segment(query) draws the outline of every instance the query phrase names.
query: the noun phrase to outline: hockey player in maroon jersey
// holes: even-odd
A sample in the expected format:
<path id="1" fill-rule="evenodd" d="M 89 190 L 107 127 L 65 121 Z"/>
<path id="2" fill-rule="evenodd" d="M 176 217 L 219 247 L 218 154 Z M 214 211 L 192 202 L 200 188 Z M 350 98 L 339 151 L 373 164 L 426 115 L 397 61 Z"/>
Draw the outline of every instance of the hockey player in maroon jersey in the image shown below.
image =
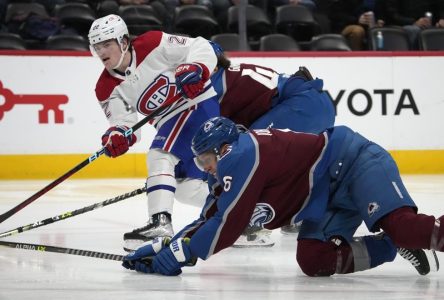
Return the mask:
<path id="1" fill-rule="evenodd" d="M 225 55 L 222 48 L 216 43 L 210 42 L 218 58 L 217 69 L 210 78 L 216 91 L 222 115 L 245 127 L 250 129 L 277 128 L 310 133 L 319 133 L 334 125 L 335 111 L 330 98 L 327 93 L 323 91 L 323 80 L 318 78 L 314 79 L 306 67 L 300 67 L 293 75 L 281 74 L 270 68 L 258 65 L 241 63 L 234 66 Z M 269 245 L 273 243 L 269 237 L 269 231 L 247 228 L 245 234 L 240 237 L 234 246 L 256 246 Z M 299 224 L 290 224 L 282 227 L 281 232 L 285 234 L 296 234 L 300 228 Z"/>
<path id="2" fill-rule="evenodd" d="M 397 251 L 414 265 L 419 273 L 425 275 L 439 264 L 433 250 L 428 257 L 422 249 L 444 250 L 444 227 L 440 227 L 444 218 L 421 214 L 402 183 L 396 164 L 387 151 L 345 126 L 333 127 L 318 135 L 275 129 L 263 129 L 240 133 L 234 122 L 222 117 L 216 117 L 205 122 L 193 138 L 192 149 L 203 168 L 210 174 L 213 188 L 198 219 L 179 232 L 168 246 L 163 239 L 148 243 L 124 258 L 123 267 L 141 272 L 168 275 L 179 275 L 182 267 L 191 264 L 198 258 L 205 260 L 234 243 L 247 225 L 254 225 L 270 229 L 278 228 L 285 224 L 304 220 L 298 239 L 296 259 L 304 273 L 310 276 L 326 276 L 364 271 L 394 260 Z M 356 230 L 363 221 L 371 232 L 384 231 L 380 234 L 354 237 Z"/>
<path id="3" fill-rule="evenodd" d="M 225 56 L 219 45 L 211 42 L 218 59 L 217 69 L 210 77 L 213 86 L 217 93 L 221 115 L 249 129 L 277 128 L 282 129 L 287 128 L 297 131 L 317 134 L 334 125 L 335 113 L 331 98 L 323 90 L 323 79 L 313 78 L 307 68 L 301 67 L 292 75 L 279 73 L 270 68 L 253 64 L 242 63 L 235 65 Z"/>

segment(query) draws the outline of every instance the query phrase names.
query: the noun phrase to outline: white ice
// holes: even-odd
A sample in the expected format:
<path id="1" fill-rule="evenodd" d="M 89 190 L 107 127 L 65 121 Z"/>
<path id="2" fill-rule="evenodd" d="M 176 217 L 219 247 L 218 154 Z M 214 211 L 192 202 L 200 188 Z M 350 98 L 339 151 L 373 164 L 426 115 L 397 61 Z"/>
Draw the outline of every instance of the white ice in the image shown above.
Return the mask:
<path id="1" fill-rule="evenodd" d="M 395 261 L 371 270 L 345 275 L 337 275 L 327 278 L 309 278 L 302 273 L 295 260 L 296 237 L 284 236 L 276 229 L 271 236 L 276 242 L 275 247 L 260 249 L 227 249 L 205 261 L 199 261 L 195 267 L 184 268 L 182 276 L 170 277 L 141 274 L 124 269 L 115 261 L 63 254 L 0 247 L 0 299 L 74 299 L 78 300 L 101 299 L 244 299 L 329 299 L 444 299 L 444 269 L 421 277 L 408 262 L 398 256 Z M 7 237 L 1 240 L 42 244 L 120 254 L 124 254 L 122 247 L 122 234 L 145 223 L 147 211 L 145 195 L 140 195 L 133 198 L 52 224 Z M 112 198 L 143 186 L 145 180 L 137 178 L 118 180 L 78 180 L 68 179 L 5 221 L 0 224 L 0 233 L 11 229 Z M 420 212 L 440 216 L 444 213 L 444 176 L 402 176 L 411 195 L 419 207 Z M 0 214 L 7 211 L 44 187 L 49 181 L 0 181 Z M 199 209 L 176 203 L 173 216 L 174 228 L 178 230 L 198 216 Z M 359 227 L 358 234 L 366 234 L 364 227 Z M 444 255 L 438 252 L 438 256 L 444 263 Z"/>

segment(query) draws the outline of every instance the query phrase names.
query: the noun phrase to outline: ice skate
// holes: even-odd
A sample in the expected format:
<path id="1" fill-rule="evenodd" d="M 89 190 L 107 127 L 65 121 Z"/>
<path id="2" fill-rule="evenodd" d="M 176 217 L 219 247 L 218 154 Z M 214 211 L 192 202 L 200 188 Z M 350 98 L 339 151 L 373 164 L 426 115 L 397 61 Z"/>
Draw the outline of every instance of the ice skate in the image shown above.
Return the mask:
<path id="1" fill-rule="evenodd" d="M 124 240 L 124 250 L 129 252 L 133 251 L 139 247 L 143 242 L 151 240 L 157 237 L 169 237 L 171 238 L 174 234 L 171 222 L 171 215 L 167 213 L 158 213 L 154 214 L 148 224 L 142 227 L 134 229 L 133 231 L 125 233 L 123 238 Z"/>
<path id="2" fill-rule="evenodd" d="M 258 227 L 248 227 L 236 241 L 233 245 L 233 247 L 238 248 L 245 248 L 266 247 L 272 247 L 274 244 L 270 236 L 272 231 Z"/>
<path id="3" fill-rule="evenodd" d="M 434 250 L 412 249 L 402 248 L 398 248 L 397 251 L 400 255 L 402 257 L 408 261 L 413 265 L 420 275 L 427 275 L 431 271 L 439 271 L 439 262 L 436 254 Z"/>
<path id="4" fill-rule="evenodd" d="M 301 226 L 302 222 L 297 222 L 299 223 L 286 225 L 281 227 L 281 234 L 286 235 L 296 235 L 299 233 Z"/>

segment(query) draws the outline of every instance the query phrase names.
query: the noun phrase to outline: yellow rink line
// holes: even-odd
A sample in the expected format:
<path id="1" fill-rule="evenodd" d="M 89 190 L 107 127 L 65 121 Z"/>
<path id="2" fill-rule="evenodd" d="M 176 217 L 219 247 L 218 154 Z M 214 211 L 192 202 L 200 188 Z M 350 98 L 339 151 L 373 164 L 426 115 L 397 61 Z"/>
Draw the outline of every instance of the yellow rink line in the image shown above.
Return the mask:
<path id="1" fill-rule="evenodd" d="M 62 155 L 0 155 L 0 179 L 56 179 L 86 159 L 88 154 L 64 154 Z M 146 163 L 146 154 L 128 154 L 118 158 L 113 159 L 103 156 L 86 166 L 71 177 L 75 178 L 107 178 L 130 177 L 145 177 L 147 172 Z M 444 150 L 398 150 L 390 152 L 396 161 L 402 174 L 433 174 L 444 173 Z"/>

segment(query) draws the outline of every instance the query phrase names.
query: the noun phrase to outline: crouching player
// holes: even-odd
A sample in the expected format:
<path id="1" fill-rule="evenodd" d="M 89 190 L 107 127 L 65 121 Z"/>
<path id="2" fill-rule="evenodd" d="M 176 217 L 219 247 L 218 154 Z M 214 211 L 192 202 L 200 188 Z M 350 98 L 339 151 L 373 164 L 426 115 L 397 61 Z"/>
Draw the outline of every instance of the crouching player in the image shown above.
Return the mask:
<path id="1" fill-rule="evenodd" d="M 208 198 L 199 218 L 176 234 L 168 247 L 161 240 L 145 245 L 124 258 L 123 266 L 138 271 L 168 275 L 177 275 L 181 273 L 181 267 L 193 263 L 196 258 L 206 259 L 233 244 L 249 224 L 273 230 L 287 224 L 303 220 L 297 246 L 297 260 L 303 272 L 309 276 L 325 276 L 363 271 L 394 260 L 397 250 L 403 257 L 408 258 L 421 274 L 425 274 L 438 264 L 435 253 L 428 257 L 422 249 L 444 250 L 444 228 L 440 223 L 444 218 L 417 213 L 417 207 L 402 183 L 396 164 L 386 150 L 344 126 L 334 127 L 318 135 L 295 132 L 287 130 L 266 129 L 240 133 L 233 122 L 223 117 L 216 117 L 205 122 L 194 136 L 192 143 L 193 152 L 206 171 L 211 175 L 214 187 Z M 363 221 L 371 232 L 384 231 L 380 234 L 354 237 L 356 230 Z"/>

